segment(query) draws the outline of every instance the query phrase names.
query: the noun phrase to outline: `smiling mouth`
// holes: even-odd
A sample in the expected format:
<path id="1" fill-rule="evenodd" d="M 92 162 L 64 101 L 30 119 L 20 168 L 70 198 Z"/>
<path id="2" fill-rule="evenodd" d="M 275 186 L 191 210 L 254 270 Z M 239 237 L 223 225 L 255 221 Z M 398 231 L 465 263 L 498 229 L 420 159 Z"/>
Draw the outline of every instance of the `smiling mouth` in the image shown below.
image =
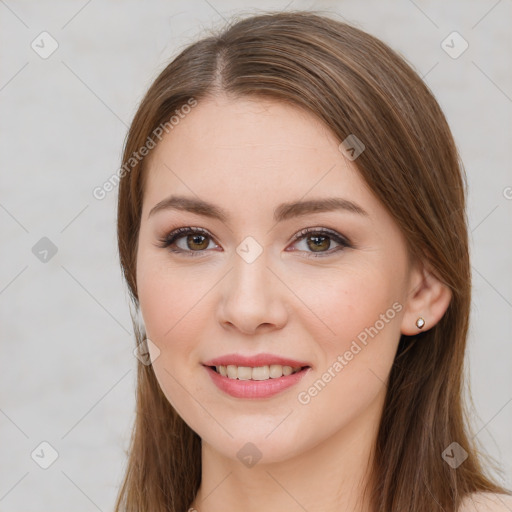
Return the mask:
<path id="1" fill-rule="evenodd" d="M 261 381 L 273 379 L 276 379 L 297 373 L 310 367 L 308 366 L 294 367 L 276 364 L 256 367 L 252 367 L 231 365 L 223 366 L 208 366 L 210 368 L 223 377 L 234 380 L 248 380 Z"/>

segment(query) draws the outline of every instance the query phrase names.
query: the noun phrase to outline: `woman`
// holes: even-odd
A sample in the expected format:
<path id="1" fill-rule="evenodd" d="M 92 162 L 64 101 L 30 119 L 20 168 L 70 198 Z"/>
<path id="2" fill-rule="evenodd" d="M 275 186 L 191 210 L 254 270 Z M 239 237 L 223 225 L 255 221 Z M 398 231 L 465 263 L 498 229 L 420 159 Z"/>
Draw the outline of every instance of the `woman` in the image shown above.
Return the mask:
<path id="1" fill-rule="evenodd" d="M 510 493 L 486 476 L 466 425 L 462 392 L 463 366 L 471 297 L 464 173 L 447 121 L 428 88 L 400 56 L 376 38 L 346 24 L 309 12 L 254 15 L 184 49 L 163 71 L 149 89 L 134 118 L 125 145 L 118 208 L 118 237 L 121 265 L 142 326 L 134 320 L 139 347 L 150 353 L 138 366 L 137 411 L 127 469 L 116 511 L 196 511 L 429 511 L 512 510 Z"/>

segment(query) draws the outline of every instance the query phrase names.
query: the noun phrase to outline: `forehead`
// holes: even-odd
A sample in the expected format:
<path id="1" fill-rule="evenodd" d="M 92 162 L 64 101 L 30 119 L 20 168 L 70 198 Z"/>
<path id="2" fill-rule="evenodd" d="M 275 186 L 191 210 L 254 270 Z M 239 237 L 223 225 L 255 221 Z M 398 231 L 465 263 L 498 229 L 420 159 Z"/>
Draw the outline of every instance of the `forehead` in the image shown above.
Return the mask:
<path id="1" fill-rule="evenodd" d="M 149 161 L 144 204 L 146 210 L 170 193 L 215 196 L 222 202 L 227 202 L 234 207 L 259 207 L 268 201 L 281 202 L 285 199 L 296 200 L 308 194 L 316 196 L 337 194 L 361 200 L 366 195 L 366 204 L 373 199 L 355 166 L 339 150 L 339 139 L 312 113 L 282 102 L 257 98 L 228 99 L 224 97 L 216 97 L 197 103 L 162 140 L 153 151 Z"/>
<path id="2" fill-rule="evenodd" d="M 244 142 L 255 145 L 259 143 L 272 144 L 282 144 L 289 146 L 296 138 L 298 143 L 304 143 L 303 136 L 321 133 L 324 137 L 329 135 L 334 139 L 325 125 L 313 114 L 297 106 L 272 99 L 248 96 L 234 99 L 223 96 L 215 96 L 201 101 L 182 118 L 176 128 L 180 128 L 181 136 L 204 139 L 210 143 L 227 147 L 233 146 L 230 141 Z"/>

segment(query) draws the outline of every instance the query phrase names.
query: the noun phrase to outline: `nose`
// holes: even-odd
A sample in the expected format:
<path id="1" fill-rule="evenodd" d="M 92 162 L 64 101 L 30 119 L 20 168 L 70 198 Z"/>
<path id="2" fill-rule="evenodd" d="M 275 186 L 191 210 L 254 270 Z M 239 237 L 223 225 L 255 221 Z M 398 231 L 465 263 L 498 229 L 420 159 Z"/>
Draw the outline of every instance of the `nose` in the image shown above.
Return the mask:
<path id="1" fill-rule="evenodd" d="M 281 329 L 286 323 L 288 316 L 285 300 L 286 289 L 273 272 L 268 267 L 269 263 L 264 252 L 256 260 L 249 263 L 237 254 L 234 257 L 232 269 L 223 281 L 220 303 L 217 309 L 218 322 L 226 329 L 237 330 L 244 334 L 256 334 L 260 332 L 269 332 L 276 329 Z"/>

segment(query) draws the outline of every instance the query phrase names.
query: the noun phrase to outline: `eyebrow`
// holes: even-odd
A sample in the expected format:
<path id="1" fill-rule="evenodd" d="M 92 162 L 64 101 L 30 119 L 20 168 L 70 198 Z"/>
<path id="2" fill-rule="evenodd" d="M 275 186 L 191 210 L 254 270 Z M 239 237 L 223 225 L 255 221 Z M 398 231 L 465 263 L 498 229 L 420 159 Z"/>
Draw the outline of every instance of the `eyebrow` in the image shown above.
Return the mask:
<path id="1" fill-rule="evenodd" d="M 334 197 L 335 198 L 325 198 L 283 203 L 276 208 L 274 212 L 274 222 L 281 222 L 292 218 L 314 213 L 334 211 L 345 211 L 364 216 L 370 215 L 359 205 L 347 199 Z M 169 196 L 158 203 L 149 211 L 148 218 L 160 211 L 171 209 L 186 211 L 199 215 L 219 220 L 225 224 L 229 219 L 229 214 L 221 208 L 209 202 L 196 198 L 181 196 Z"/>

